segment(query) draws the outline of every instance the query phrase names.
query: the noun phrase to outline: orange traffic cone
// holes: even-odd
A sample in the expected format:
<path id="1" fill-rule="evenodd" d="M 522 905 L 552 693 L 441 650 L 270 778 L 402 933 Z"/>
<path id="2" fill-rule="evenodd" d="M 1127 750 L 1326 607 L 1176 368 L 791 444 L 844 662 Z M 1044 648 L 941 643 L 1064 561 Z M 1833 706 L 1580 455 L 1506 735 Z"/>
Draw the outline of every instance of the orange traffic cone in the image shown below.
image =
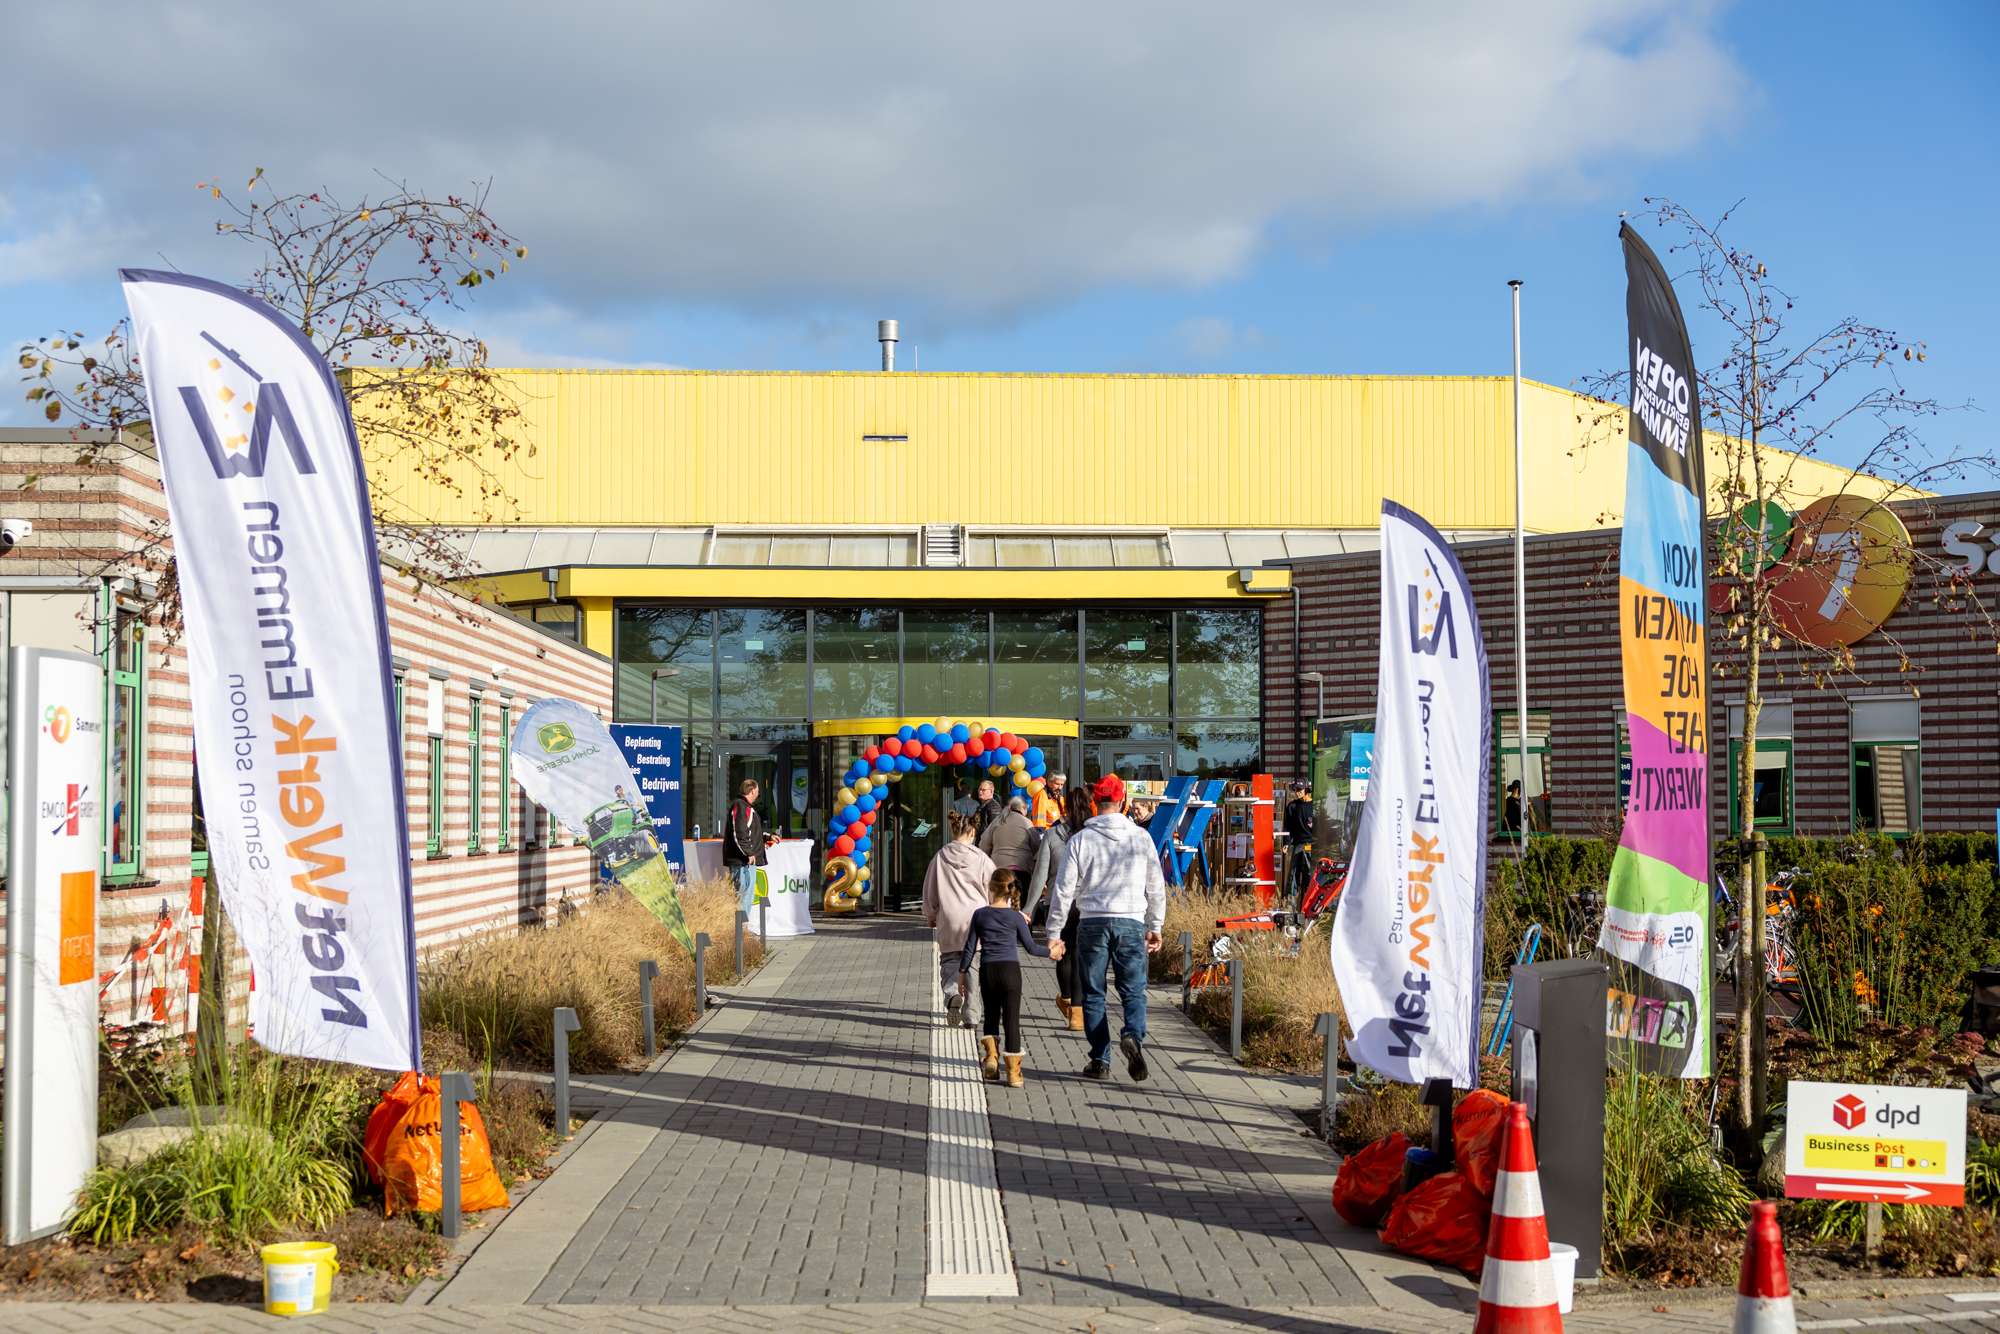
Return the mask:
<path id="1" fill-rule="evenodd" d="M 1562 1329 L 1531 1131 L 1525 1105 L 1514 1101 L 1507 1108 L 1500 1168 L 1496 1181 L 1474 1334 L 1559 1334 Z"/>
<path id="2" fill-rule="evenodd" d="M 1797 1326 L 1775 1203 L 1759 1201 L 1753 1205 L 1739 1281 L 1738 1297 L 1733 1326 L 1734 1334 L 1795 1334 Z"/>

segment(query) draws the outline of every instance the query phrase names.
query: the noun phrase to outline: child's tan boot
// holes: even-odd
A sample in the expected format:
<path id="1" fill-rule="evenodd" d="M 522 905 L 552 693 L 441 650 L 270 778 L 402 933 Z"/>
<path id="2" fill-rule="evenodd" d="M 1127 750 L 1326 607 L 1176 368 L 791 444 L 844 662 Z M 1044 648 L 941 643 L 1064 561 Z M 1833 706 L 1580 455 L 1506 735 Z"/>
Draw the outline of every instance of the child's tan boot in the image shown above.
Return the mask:
<path id="1" fill-rule="evenodd" d="M 997 1037 L 984 1037 L 980 1039 L 982 1051 L 980 1062 L 982 1074 L 986 1080 L 995 1081 L 999 1080 L 999 1055 Z"/>
<path id="2" fill-rule="evenodd" d="M 1006 1082 L 1009 1087 L 1020 1088 L 1024 1086 L 1022 1067 L 1025 1053 L 1017 1052 L 1005 1053 L 1006 1071 Z"/>

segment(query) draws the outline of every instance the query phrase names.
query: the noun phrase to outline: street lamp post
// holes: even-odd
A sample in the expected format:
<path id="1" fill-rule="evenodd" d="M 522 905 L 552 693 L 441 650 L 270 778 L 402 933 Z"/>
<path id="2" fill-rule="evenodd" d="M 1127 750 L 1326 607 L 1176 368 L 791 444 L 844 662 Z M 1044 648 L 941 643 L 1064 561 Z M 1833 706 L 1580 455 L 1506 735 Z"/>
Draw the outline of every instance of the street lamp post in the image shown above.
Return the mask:
<path id="1" fill-rule="evenodd" d="M 649 721 L 656 725 L 658 721 L 658 691 L 660 679 L 676 677 L 681 671 L 676 667 L 657 667 L 652 669 L 649 690 Z"/>
<path id="2" fill-rule="evenodd" d="M 1325 675 L 1320 671 L 1302 672 L 1301 679 L 1315 684 L 1317 696 L 1315 722 L 1323 720 L 1325 715 L 1324 698 Z"/>

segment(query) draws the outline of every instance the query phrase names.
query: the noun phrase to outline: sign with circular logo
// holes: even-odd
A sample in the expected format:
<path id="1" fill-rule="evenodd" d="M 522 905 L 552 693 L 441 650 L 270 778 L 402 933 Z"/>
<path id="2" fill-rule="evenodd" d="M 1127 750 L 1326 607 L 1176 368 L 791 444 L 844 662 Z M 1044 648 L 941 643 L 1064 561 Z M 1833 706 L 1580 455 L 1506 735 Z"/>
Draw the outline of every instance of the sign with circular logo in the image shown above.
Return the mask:
<path id="1" fill-rule="evenodd" d="M 1781 564 L 1762 576 L 1770 582 L 1771 608 L 1781 629 L 1796 638 L 1823 648 L 1851 645 L 1878 629 L 1899 606 L 1911 581 L 1911 538 L 1900 517 L 1881 503 L 1858 496 L 1843 495 L 1823 498 L 1799 513 L 1792 525 L 1792 542 Z"/>

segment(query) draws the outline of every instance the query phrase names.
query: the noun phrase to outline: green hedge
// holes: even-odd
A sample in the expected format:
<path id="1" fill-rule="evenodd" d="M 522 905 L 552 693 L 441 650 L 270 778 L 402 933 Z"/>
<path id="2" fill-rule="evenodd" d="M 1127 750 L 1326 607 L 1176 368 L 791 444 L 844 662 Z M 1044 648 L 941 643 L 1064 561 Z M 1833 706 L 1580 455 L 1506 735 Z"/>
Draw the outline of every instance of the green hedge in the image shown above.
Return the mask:
<path id="1" fill-rule="evenodd" d="M 1933 833 L 1896 840 L 1879 834 L 1833 838 L 1778 838 L 1767 840 L 1766 876 L 1795 867 L 1800 873 L 1792 932 L 1805 1007 L 1803 1022 L 1829 1037 L 1845 1038 L 1870 1021 L 1949 1028 L 1957 1027 L 1969 970 L 2000 961 L 2000 890 L 1996 890 L 1996 837 L 1986 833 Z M 1488 898 L 1486 962 L 1488 977 L 1504 977 L 1529 923 L 1543 924 L 1542 959 L 1588 952 L 1590 945 L 1581 895 L 1602 896 L 1615 846 L 1601 839 L 1550 838 L 1532 839 L 1520 864 L 1509 851 L 1494 854 Z M 1731 839 L 1715 845 L 1716 867 L 1734 888 L 1738 883 L 1744 845 Z"/>

